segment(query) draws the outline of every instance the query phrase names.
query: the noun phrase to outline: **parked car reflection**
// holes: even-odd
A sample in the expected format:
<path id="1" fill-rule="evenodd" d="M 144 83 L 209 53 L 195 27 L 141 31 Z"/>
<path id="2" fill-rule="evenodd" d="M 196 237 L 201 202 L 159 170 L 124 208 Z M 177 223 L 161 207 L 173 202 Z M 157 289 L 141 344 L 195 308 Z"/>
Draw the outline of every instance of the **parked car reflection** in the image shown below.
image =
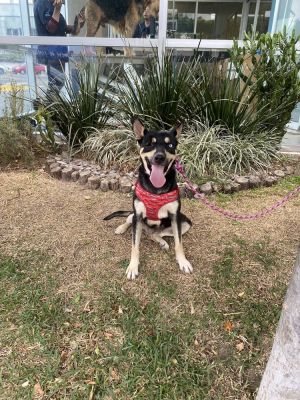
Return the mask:
<path id="1" fill-rule="evenodd" d="M 26 64 L 21 64 L 23 65 L 18 65 L 12 68 L 12 73 L 17 74 L 26 74 L 27 72 L 27 68 Z M 35 64 L 34 66 L 34 70 L 35 74 L 40 74 L 46 72 L 46 66 L 41 64 Z"/>

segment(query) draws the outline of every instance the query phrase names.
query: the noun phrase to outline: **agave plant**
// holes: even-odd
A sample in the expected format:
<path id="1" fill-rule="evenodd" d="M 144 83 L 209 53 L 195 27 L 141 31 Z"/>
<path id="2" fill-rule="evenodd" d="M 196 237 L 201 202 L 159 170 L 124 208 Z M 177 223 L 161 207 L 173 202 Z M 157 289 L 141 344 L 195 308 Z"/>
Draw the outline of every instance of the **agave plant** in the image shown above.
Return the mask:
<path id="1" fill-rule="evenodd" d="M 53 119 L 64 136 L 74 145 L 82 144 L 94 128 L 100 129 L 105 126 L 108 120 L 112 115 L 111 101 L 107 93 L 110 82 L 110 77 L 103 86 L 100 80 L 102 64 L 102 59 L 98 58 L 94 61 L 88 61 L 83 58 L 78 68 L 77 78 L 78 90 L 74 85 L 71 78 L 67 75 L 65 77 L 65 91 L 61 91 L 54 89 L 45 93 L 44 104 L 51 114 Z"/>

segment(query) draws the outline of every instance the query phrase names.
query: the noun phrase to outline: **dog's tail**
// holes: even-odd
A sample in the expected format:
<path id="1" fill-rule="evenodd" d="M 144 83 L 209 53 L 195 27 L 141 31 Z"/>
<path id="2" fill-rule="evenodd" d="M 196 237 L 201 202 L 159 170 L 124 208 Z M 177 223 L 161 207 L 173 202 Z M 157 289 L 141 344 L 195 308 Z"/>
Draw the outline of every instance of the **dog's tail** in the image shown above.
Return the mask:
<path id="1" fill-rule="evenodd" d="M 116 217 L 127 217 L 133 212 L 131 211 L 117 211 L 103 218 L 103 220 L 109 220 Z"/>

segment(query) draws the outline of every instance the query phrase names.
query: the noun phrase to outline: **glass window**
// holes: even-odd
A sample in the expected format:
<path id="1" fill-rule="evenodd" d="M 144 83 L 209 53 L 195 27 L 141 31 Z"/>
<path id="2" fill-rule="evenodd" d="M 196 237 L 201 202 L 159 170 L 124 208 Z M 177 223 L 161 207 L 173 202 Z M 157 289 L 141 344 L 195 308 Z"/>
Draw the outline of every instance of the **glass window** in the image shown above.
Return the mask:
<path id="1" fill-rule="evenodd" d="M 79 15 L 86 15 L 87 19 L 83 26 L 77 25 L 76 36 L 103 37 L 146 37 L 150 36 L 154 38 L 157 34 L 157 27 L 159 4 L 159 0 L 152 0 L 150 5 L 143 10 L 140 1 L 134 1 L 135 6 L 132 12 L 128 17 L 126 2 L 103 2 L 104 6 L 100 9 L 95 1 L 71 0 L 62 5 L 61 12 L 65 19 L 68 25 L 73 26 Z M 33 15 L 34 8 L 40 4 L 40 10 L 46 2 L 51 9 L 51 2 L 40 0 L 34 0 L 35 7 L 32 0 L 30 0 L 30 5 L 29 9 L 31 18 L 31 30 L 33 35 L 41 35 L 39 26 L 36 26 Z M 65 36 L 63 33 L 59 36 Z M 126 5 L 122 8 L 122 4 Z"/>
<path id="2" fill-rule="evenodd" d="M 173 1 L 175 2 L 169 2 L 168 28 L 174 30 L 172 36 L 180 38 L 193 38 L 216 39 L 229 39 L 238 38 L 241 22 L 243 5 L 242 1 L 232 2 L 217 2 L 209 1 L 205 2 L 199 1 L 197 6 L 196 2 Z"/>
<path id="3" fill-rule="evenodd" d="M 278 19 L 276 23 L 276 31 L 281 31 L 285 25 L 290 33 L 294 28 L 297 35 L 300 35 L 300 0 L 281 0 L 280 2 L 278 15 Z"/>
<path id="4" fill-rule="evenodd" d="M 21 21 L 20 12 L 19 1 L 8 1 L 10 0 L 2 1 L 0 3 L 0 36 L 12 35 L 17 36 L 22 35 L 22 25 Z"/>
<path id="5" fill-rule="evenodd" d="M 27 74 L 25 58 L 25 51 L 22 51 L 16 47 L 15 49 L 0 48 L 0 116 L 2 116 L 5 112 L 11 108 L 9 101 L 14 93 L 18 99 L 30 99 L 29 90 L 28 76 Z M 18 111 L 19 113 L 28 112 L 31 106 L 29 102 L 19 100 Z"/>
<path id="6" fill-rule="evenodd" d="M 256 25 L 256 27 L 255 31 L 259 33 L 264 33 L 268 32 L 268 28 L 270 17 L 271 12 L 272 2 L 271 0 L 267 1 L 261 1 L 260 4 L 257 17 L 255 14 L 256 12 L 256 1 L 251 1 L 250 6 L 247 25 L 247 32 L 251 32 L 251 27 Z"/>

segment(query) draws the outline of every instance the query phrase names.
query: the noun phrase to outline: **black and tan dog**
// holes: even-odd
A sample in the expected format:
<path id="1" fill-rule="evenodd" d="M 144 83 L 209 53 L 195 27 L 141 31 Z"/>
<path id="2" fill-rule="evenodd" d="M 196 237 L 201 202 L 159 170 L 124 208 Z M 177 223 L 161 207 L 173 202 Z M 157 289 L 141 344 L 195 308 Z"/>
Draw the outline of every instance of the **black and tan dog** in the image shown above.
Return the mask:
<path id="1" fill-rule="evenodd" d="M 118 211 L 104 218 L 106 220 L 116 217 L 127 216 L 127 221 L 116 229 L 116 234 L 123 234 L 132 224 L 132 245 L 131 260 L 126 272 L 128 279 L 134 279 L 138 276 L 139 256 L 139 247 L 142 230 L 146 231 L 152 240 L 158 242 L 163 249 L 168 250 L 170 245 L 162 238 L 168 236 L 173 236 L 175 240 L 175 249 L 176 259 L 179 265 L 180 270 L 186 273 L 191 273 L 193 269 L 190 263 L 186 258 L 183 250 L 182 241 L 182 235 L 188 231 L 192 224 L 186 216 L 180 212 L 181 206 L 179 192 L 176 180 L 176 175 L 175 164 L 177 141 L 182 129 L 182 125 L 179 125 L 169 131 L 156 131 L 146 130 L 140 120 L 136 118 L 133 121 L 133 129 L 139 145 L 140 149 L 141 164 L 133 198 L 133 212 L 122 211 Z"/>
<path id="2" fill-rule="evenodd" d="M 81 13 L 85 12 L 85 16 L 87 27 L 87 31 L 86 36 L 94 37 L 101 26 L 104 26 L 107 22 L 111 25 L 124 37 L 131 38 L 135 29 L 141 18 L 146 7 L 148 7 L 151 15 L 156 16 L 159 8 L 159 0 L 87 0 L 85 6 L 81 11 Z M 80 29 L 75 29 L 75 34 L 78 34 Z M 79 24 L 75 22 L 75 28 Z"/>

